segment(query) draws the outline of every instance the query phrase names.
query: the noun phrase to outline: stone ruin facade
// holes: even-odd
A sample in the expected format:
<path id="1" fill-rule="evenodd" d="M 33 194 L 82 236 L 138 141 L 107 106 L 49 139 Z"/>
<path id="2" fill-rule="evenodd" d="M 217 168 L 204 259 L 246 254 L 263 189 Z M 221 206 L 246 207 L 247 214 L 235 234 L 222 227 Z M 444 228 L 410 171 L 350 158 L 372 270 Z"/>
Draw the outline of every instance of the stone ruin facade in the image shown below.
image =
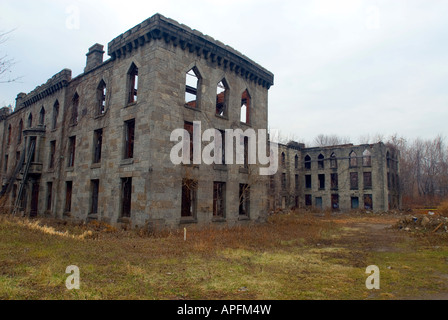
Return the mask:
<path id="1" fill-rule="evenodd" d="M 30 216 L 48 216 L 72 220 L 96 220 L 135 227 L 150 226 L 177 226 L 184 223 L 229 225 L 265 220 L 267 216 L 267 177 L 253 174 L 259 165 L 193 164 L 174 165 L 170 159 L 170 153 L 175 142 L 169 141 L 172 131 L 181 127 L 192 136 L 196 122 L 200 122 L 202 129 L 214 128 L 221 132 L 227 129 L 268 129 L 268 90 L 273 84 L 273 74 L 232 48 L 210 37 L 161 15 L 157 14 L 112 40 L 108 45 L 109 60 L 103 61 L 103 45 L 95 44 L 88 50 L 86 66 L 83 73 L 73 78 L 71 70 L 65 69 L 31 92 L 17 94 L 15 111 L 4 108 L 0 111 L 0 161 L 3 205 L 18 214 Z"/>
<path id="2" fill-rule="evenodd" d="M 329 209 L 336 211 L 365 210 L 376 212 L 382 212 L 401 208 L 401 197 L 399 177 L 399 150 L 381 143 L 356 145 L 350 144 L 321 147 L 306 148 L 304 144 L 292 142 L 279 145 L 279 168 L 276 174 L 270 177 L 269 188 L 269 210 L 273 212 L 293 208 L 301 208 L 323 210 Z"/>
<path id="3" fill-rule="evenodd" d="M 351 144 L 310 149 L 296 142 L 278 145 L 278 170 L 273 176 L 258 175 L 259 164 L 247 164 L 248 139 L 231 141 L 244 149 L 244 164 L 226 164 L 223 148 L 222 163 L 173 164 L 170 157 L 175 142 L 171 141 L 172 131 L 183 128 L 189 137 L 213 128 L 223 137 L 226 129 L 248 131 L 268 128 L 268 90 L 273 84 L 273 74 L 232 48 L 208 36 L 161 15 L 157 14 L 112 40 L 108 45 L 109 60 L 103 61 L 104 47 L 98 43 L 88 50 L 84 72 L 73 78 L 71 70 L 65 69 L 31 92 L 17 94 L 15 111 L 5 108 L 0 109 L 0 153 L 1 205 L 17 214 L 29 216 L 46 216 L 79 221 L 99 220 L 115 225 L 155 228 L 173 227 L 185 224 L 233 225 L 265 220 L 269 214 L 279 209 L 310 208 L 341 210 L 363 209 L 378 212 L 402 207 L 399 183 L 399 151 L 382 143 L 355 146 Z M 189 145 L 191 157 L 196 151 L 195 146 Z"/>

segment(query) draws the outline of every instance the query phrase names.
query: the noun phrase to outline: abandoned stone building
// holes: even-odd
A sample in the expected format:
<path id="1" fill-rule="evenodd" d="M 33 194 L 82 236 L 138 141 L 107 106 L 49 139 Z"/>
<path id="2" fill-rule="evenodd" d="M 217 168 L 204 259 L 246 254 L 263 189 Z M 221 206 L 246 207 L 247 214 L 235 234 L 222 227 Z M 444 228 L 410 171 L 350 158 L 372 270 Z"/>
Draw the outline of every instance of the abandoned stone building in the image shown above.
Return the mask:
<path id="1" fill-rule="evenodd" d="M 196 122 L 201 122 L 202 130 L 213 128 L 222 131 L 226 129 L 268 129 L 268 90 L 273 84 L 273 74 L 232 48 L 210 37 L 161 15 L 157 14 L 108 42 L 108 59 L 103 62 L 103 45 L 95 44 L 88 51 L 84 72 L 74 78 L 70 69 L 64 69 L 30 93 L 18 93 L 14 112 L 4 107 L 0 114 L 0 174 L 4 204 L 20 214 L 85 220 L 96 219 L 113 224 L 177 226 L 182 223 L 214 223 L 233 224 L 265 219 L 267 215 L 267 177 L 260 176 L 256 182 L 245 165 L 173 164 L 169 157 L 174 143 L 170 139 L 172 131 L 181 127 L 192 136 Z"/>
<path id="2" fill-rule="evenodd" d="M 279 144 L 279 169 L 275 175 L 271 176 L 269 185 L 270 191 L 269 203 L 270 211 L 274 211 L 279 209 L 300 208 L 328 209 L 344 211 L 360 209 L 378 212 L 401 208 L 401 198 L 399 184 L 399 151 L 383 143 L 356 145 L 351 144 L 322 147 L 306 148 L 304 144 L 292 142 L 285 144 Z"/>

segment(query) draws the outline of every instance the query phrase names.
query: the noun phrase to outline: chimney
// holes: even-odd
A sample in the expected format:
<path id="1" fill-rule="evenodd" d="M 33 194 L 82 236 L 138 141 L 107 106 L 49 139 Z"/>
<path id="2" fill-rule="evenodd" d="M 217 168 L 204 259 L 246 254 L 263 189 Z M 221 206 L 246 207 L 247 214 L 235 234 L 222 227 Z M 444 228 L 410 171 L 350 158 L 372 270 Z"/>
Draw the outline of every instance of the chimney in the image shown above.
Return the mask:
<path id="1" fill-rule="evenodd" d="M 96 44 L 89 48 L 89 52 L 86 54 L 87 58 L 86 65 L 84 72 L 87 72 L 102 64 L 103 62 L 103 57 L 104 53 L 103 49 L 103 45 L 96 43 L 98 44 Z"/>

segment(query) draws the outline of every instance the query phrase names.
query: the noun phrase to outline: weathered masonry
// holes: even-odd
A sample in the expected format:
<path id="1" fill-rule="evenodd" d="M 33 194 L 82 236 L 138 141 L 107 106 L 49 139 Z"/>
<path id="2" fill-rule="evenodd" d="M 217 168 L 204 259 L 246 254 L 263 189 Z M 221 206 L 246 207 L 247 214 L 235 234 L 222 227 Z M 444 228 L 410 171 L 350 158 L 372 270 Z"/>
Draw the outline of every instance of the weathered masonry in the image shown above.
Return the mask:
<path id="1" fill-rule="evenodd" d="M 186 165 L 174 165 L 170 160 L 170 152 L 174 143 L 169 140 L 174 129 L 183 128 L 193 135 L 195 121 L 200 121 L 203 129 L 267 129 L 268 116 L 268 90 L 273 84 L 273 74 L 235 50 L 201 33 L 157 14 L 112 40 L 108 45 L 109 60 L 103 61 L 103 45 L 95 44 L 88 50 L 85 72 L 72 79 L 71 70 L 65 69 L 31 92 L 18 94 L 14 113 L 4 108 L 0 115 L 0 174 L 3 198 L 13 211 L 30 216 L 48 215 L 60 218 L 85 220 L 96 219 L 114 224 L 175 226 L 184 223 L 222 223 L 230 225 L 246 221 L 263 220 L 267 214 L 267 177 L 252 175 L 258 165 Z"/>
<path id="2" fill-rule="evenodd" d="M 279 169 L 276 175 L 270 177 L 270 192 L 269 202 L 270 212 L 279 209 L 288 209 L 292 207 L 340 210 L 344 211 L 362 209 L 378 212 L 401 208 L 401 195 L 399 185 L 399 151 L 382 143 L 359 145 L 350 144 L 324 147 L 306 148 L 304 144 L 291 142 L 286 145 L 279 144 Z"/>

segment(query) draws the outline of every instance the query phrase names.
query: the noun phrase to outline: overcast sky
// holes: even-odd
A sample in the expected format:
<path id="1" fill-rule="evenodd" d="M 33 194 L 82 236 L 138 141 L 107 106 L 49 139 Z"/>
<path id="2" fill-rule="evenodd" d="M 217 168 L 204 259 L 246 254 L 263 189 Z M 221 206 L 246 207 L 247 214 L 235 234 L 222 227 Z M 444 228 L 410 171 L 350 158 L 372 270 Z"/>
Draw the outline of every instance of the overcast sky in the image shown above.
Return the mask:
<path id="1" fill-rule="evenodd" d="M 109 41 L 156 13 L 164 15 L 212 37 L 238 50 L 273 73 L 275 82 L 269 91 L 269 128 L 280 129 L 282 135 L 309 143 L 319 134 L 336 135 L 349 138 L 356 144 L 361 136 L 381 134 L 387 137 L 395 133 L 411 140 L 418 137 L 429 139 L 439 134 L 448 137 L 448 0 L 317 0 L 273 1 L 267 0 L 185 1 L 119 0 L 60 1 L 2 0 L 0 6 L 0 31 L 14 30 L 6 43 L 0 46 L 0 56 L 7 55 L 15 60 L 11 76 L 22 78 L 14 84 L 0 84 L 0 105 L 13 104 L 19 92 L 29 92 L 65 67 L 71 69 L 74 77 L 83 72 L 88 47 L 96 43 L 102 43 L 106 49 Z"/>

